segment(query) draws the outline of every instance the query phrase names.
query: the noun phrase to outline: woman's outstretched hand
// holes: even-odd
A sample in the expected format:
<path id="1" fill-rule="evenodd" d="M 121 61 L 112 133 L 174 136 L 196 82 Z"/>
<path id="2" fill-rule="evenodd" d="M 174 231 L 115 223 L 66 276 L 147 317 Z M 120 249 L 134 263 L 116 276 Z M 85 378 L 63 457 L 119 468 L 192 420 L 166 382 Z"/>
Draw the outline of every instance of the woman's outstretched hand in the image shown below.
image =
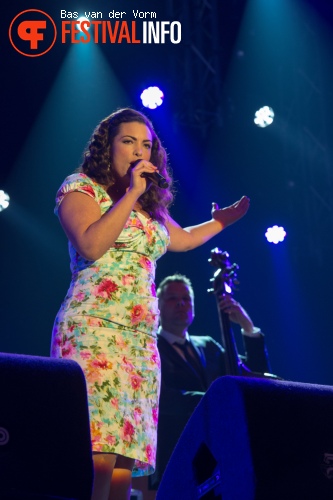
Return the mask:
<path id="1" fill-rule="evenodd" d="M 240 200 L 229 206 L 221 209 L 219 209 L 218 205 L 215 203 L 212 204 L 212 217 L 221 224 L 223 228 L 227 227 L 240 219 L 247 213 L 250 203 L 249 197 L 243 196 Z"/>

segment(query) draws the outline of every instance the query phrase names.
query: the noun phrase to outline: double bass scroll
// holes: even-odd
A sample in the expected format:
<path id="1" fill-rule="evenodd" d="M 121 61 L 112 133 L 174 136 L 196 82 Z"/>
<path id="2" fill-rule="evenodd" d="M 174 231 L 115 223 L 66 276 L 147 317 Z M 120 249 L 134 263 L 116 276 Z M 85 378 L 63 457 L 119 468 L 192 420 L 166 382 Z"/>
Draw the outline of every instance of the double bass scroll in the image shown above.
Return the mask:
<path id="1" fill-rule="evenodd" d="M 230 262 L 229 255 L 226 251 L 222 252 L 219 248 L 215 247 L 211 252 L 210 258 L 208 260 L 211 265 L 217 269 L 210 281 L 213 283 L 213 287 L 207 291 L 215 295 L 217 304 L 221 334 L 222 345 L 225 350 L 226 368 L 227 375 L 257 377 L 264 378 L 279 379 L 278 376 L 268 373 L 259 373 L 251 371 L 242 361 L 239 356 L 235 339 L 230 323 L 229 315 L 221 310 L 219 306 L 219 297 L 226 294 L 232 294 L 239 283 L 237 276 L 238 265 Z"/>

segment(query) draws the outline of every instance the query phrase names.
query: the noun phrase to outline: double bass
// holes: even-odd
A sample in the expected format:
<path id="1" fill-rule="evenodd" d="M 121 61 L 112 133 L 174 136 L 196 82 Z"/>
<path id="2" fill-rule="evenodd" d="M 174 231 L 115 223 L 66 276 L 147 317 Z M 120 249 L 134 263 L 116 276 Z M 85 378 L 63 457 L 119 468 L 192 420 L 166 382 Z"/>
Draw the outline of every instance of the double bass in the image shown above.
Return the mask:
<path id="1" fill-rule="evenodd" d="M 223 252 L 217 247 L 212 250 L 208 262 L 217 269 L 210 281 L 213 283 L 213 287 L 208 290 L 208 292 L 215 295 L 218 309 L 221 334 L 222 345 L 225 351 L 226 369 L 227 375 L 240 376 L 245 376 L 274 379 L 281 379 L 277 376 L 269 373 L 259 373 L 251 371 L 243 362 L 239 356 L 235 339 L 230 323 L 229 315 L 221 310 L 219 306 L 219 297 L 226 294 L 233 294 L 233 292 L 239 284 L 237 273 L 239 267 L 236 263 L 230 264 L 229 255 L 226 251 Z"/>

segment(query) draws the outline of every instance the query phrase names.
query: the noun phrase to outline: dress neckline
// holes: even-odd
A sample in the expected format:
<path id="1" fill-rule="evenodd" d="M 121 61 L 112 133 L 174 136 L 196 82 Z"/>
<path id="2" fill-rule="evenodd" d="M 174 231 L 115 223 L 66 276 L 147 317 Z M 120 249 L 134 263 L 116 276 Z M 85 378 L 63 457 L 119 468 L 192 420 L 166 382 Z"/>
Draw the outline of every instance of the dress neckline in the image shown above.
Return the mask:
<path id="1" fill-rule="evenodd" d="M 114 204 L 114 202 L 108 192 L 104 186 L 100 184 L 92 178 L 90 178 L 93 183 L 101 188 L 108 197 L 112 205 Z M 134 213 L 139 215 L 146 220 L 152 220 L 152 218 L 147 212 L 147 215 L 146 215 L 139 210 L 135 209 L 132 209 L 131 213 L 134 212 Z M 87 174 L 83 174 L 86 175 L 88 178 Z"/>
<path id="2" fill-rule="evenodd" d="M 132 212 L 133 212 L 139 216 L 140 217 L 144 218 L 146 220 L 151 220 L 151 218 L 148 214 L 148 216 L 137 210 L 133 209 Z"/>

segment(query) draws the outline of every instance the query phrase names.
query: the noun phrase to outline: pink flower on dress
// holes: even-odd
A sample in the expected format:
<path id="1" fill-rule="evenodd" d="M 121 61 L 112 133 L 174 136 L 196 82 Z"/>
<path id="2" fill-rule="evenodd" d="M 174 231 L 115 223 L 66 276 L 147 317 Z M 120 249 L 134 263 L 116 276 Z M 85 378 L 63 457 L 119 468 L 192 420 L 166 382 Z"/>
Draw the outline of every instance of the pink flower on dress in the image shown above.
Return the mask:
<path id="1" fill-rule="evenodd" d="M 147 314 L 147 308 L 140 304 L 136 304 L 132 309 L 131 314 L 131 320 L 132 324 L 137 324 L 145 319 L 145 318 Z"/>
<path id="2" fill-rule="evenodd" d="M 132 372 L 134 370 L 134 366 L 130 361 L 129 362 L 125 356 L 123 356 L 122 361 L 125 366 L 124 370 L 128 373 Z"/>
<path id="3" fill-rule="evenodd" d="M 154 325 L 156 319 L 156 315 L 155 313 L 147 312 L 147 314 L 145 318 L 145 321 L 149 326 Z"/>
<path id="4" fill-rule="evenodd" d="M 156 341 L 147 341 L 146 348 L 147 346 L 147 350 L 148 350 L 154 354 L 156 354 L 157 350 L 156 350 L 157 348 Z"/>
<path id="5" fill-rule="evenodd" d="M 150 359 L 151 359 L 152 362 L 155 366 L 160 367 L 160 355 L 159 357 L 158 353 L 153 353 Z"/>
<path id="6" fill-rule="evenodd" d="M 140 407 L 136 407 L 133 412 L 134 419 L 137 425 L 140 422 L 142 414 L 142 409 Z"/>
<path id="7" fill-rule="evenodd" d="M 158 409 L 159 408 L 155 407 L 153 408 L 152 409 L 152 414 L 153 420 L 155 425 L 157 425 L 158 421 Z"/>
<path id="8" fill-rule="evenodd" d="M 125 286 L 131 285 L 133 284 L 135 280 L 135 276 L 130 274 L 127 274 L 122 276 L 122 284 Z"/>
<path id="9" fill-rule="evenodd" d="M 59 355 L 59 350 L 61 350 L 62 342 L 62 338 L 56 337 L 54 337 L 54 342 L 52 343 L 51 352 L 51 356 L 54 357 L 58 357 Z"/>
<path id="10" fill-rule="evenodd" d="M 88 325 L 94 327 L 101 327 L 102 325 L 102 321 L 100 319 L 91 317 L 88 317 L 87 322 Z"/>
<path id="11" fill-rule="evenodd" d="M 90 384 L 94 384 L 95 382 L 100 383 L 104 374 L 102 373 L 106 370 L 111 370 L 113 366 L 111 362 L 107 360 L 105 354 L 100 354 L 95 358 L 87 360 L 86 372 L 86 376 L 87 380 Z"/>
<path id="12" fill-rule="evenodd" d="M 146 447 L 145 453 L 146 455 L 147 461 L 150 462 L 152 458 L 153 454 L 153 450 L 151 446 L 151 445 L 148 444 Z"/>
<path id="13" fill-rule="evenodd" d="M 87 359 L 91 358 L 91 352 L 89 351 L 81 351 L 80 353 L 80 357 L 83 359 Z"/>
<path id="14" fill-rule="evenodd" d="M 151 272 L 153 267 L 151 262 L 147 257 L 143 256 L 139 259 L 139 265 L 148 271 L 150 271 Z"/>
<path id="15" fill-rule="evenodd" d="M 112 369 L 112 365 L 113 366 L 111 362 L 107 360 L 105 354 L 100 354 L 94 359 L 92 359 L 91 364 L 92 367 L 98 368 L 104 370 Z"/>
<path id="16" fill-rule="evenodd" d="M 85 296 L 84 292 L 80 291 L 82 292 L 80 292 L 75 295 L 74 294 L 74 299 L 78 302 L 82 302 L 84 300 Z"/>
<path id="17" fill-rule="evenodd" d="M 75 329 L 76 328 L 81 326 L 81 325 L 80 321 L 79 323 L 74 323 L 68 327 L 68 330 L 71 334 Z"/>
<path id="18" fill-rule="evenodd" d="M 135 374 L 134 373 L 131 377 L 131 385 L 134 390 L 138 390 L 140 387 L 144 379 L 139 375 Z"/>
<path id="19" fill-rule="evenodd" d="M 93 198 L 95 198 L 95 194 L 93 189 L 92 187 L 87 185 L 83 185 L 82 187 L 81 185 L 81 189 L 86 192 L 92 195 Z"/>
<path id="20" fill-rule="evenodd" d="M 115 342 L 117 346 L 119 346 L 121 348 L 125 348 L 127 344 L 126 343 L 126 342 L 123 337 L 118 337 L 120 338 L 116 338 Z"/>
<path id="21" fill-rule="evenodd" d="M 92 369 L 88 367 L 85 374 L 86 374 L 86 378 L 89 384 L 88 383 L 88 388 L 90 383 L 91 387 L 93 384 L 102 382 L 101 381 L 101 375 L 99 371 L 97 370 L 92 370 Z M 93 390 L 91 393 L 92 394 L 94 393 L 95 389 L 94 387 Z"/>
<path id="22" fill-rule="evenodd" d="M 113 294 L 113 293 L 117 292 L 118 288 L 119 288 L 117 284 L 109 278 L 105 278 L 96 288 L 95 286 L 94 292 L 95 296 L 99 296 L 104 298 L 111 299 Z"/>
<path id="23" fill-rule="evenodd" d="M 64 358 L 68 356 L 70 356 L 69 357 L 75 353 L 75 346 L 71 340 L 66 339 L 62 346 L 62 355 Z"/>
<path id="24" fill-rule="evenodd" d="M 119 399 L 114 397 L 115 398 L 111 398 L 110 402 L 112 406 L 114 406 L 117 410 L 119 407 Z"/>
<path id="25" fill-rule="evenodd" d="M 124 440 L 131 441 L 132 441 L 132 436 L 134 435 L 135 431 L 133 425 L 127 420 L 124 421 L 123 432 Z"/>
<path id="26" fill-rule="evenodd" d="M 151 293 L 153 297 L 156 297 L 156 287 L 155 283 L 152 283 L 151 288 Z"/>
<path id="27" fill-rule="evenodd" d="M 114 446 L 116 443 L 116 437 L 111 435 L 108 435 L 105 439 L 109 444 L 110 446 Z"/>

